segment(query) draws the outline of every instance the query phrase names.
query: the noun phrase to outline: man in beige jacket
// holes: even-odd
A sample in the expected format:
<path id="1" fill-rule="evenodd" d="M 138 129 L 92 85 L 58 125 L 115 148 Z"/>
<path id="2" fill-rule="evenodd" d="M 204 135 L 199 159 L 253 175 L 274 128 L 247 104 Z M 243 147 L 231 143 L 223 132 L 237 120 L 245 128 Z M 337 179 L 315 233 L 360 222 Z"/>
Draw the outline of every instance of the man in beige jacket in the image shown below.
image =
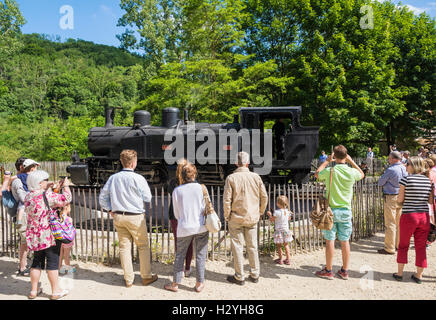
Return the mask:
<path id="1" fill-rule="evenodd" d="M 237 156 L 237 163 L 238 168 L 232 174 L 228 176 L 225 183 L 223 200 L 224 206 L 224 217 L 228 222 L 234 260 L 235 275 L 228 276 L 227 281 L 241 285 L 245 283 L 244 279 L 243 260 L 244 262 L 242 240 L 244 239 L 247 247 L 250 269 L 250 273 L 249 280 L 255 283 L 258 283 L 259 273 L 259 261 L 257 243 L 257 225 L 266 208 L 268 198 L 265 187 L 261 178 L 258 174 L 249 171 L 249 155 L 245 152 L 239 152 Z"/>

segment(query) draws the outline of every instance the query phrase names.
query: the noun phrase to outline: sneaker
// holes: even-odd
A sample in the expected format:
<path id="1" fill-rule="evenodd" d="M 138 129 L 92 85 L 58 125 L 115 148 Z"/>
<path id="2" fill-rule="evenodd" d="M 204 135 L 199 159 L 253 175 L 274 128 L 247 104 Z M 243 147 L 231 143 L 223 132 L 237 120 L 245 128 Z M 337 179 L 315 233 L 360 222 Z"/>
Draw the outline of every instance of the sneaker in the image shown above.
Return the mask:
<path id="1" fill-rule="evenodd" d="M 184 273 L 185 278 L 189 278 L 191 273 L 191 270 L 185 270 Z"/>
<path id="2" fill-rule="evenodd" d="M 68 274 L 72 274 L 76 271 L 75 267 L 71 266 L 67 266 L 66 268 L 66 272 L 64 273 Z"/>
<path id="3" fill-rule="evenodd" d="M 329 272 L 326 268 L 325 268 L 320 271 L 318 271 L 314 274 L 317 276 L 321 278 L 323 278 L 327 279 L 332 280 L 334 279 L 334 275 L 331 269 Z"/>
<path id="4" fill-rule="evenodd" d="M 258 283 L 259 279 L 259 277 L 255 278 L 250 275 L 249 275 L 248 279 L 253 283 Z"/>
<path id="5" fill-rule="evenodd" d="M 68 271 L 67 266 L 63 265 L 59 270 L 59 274 L 66 274 Z"/>
<path id="6" fill-rule="evenodd" d="M 344 280 L 348 280 L 348 271 L 343 269 L 342 267 L 337 273 L 338 276 Z"/>

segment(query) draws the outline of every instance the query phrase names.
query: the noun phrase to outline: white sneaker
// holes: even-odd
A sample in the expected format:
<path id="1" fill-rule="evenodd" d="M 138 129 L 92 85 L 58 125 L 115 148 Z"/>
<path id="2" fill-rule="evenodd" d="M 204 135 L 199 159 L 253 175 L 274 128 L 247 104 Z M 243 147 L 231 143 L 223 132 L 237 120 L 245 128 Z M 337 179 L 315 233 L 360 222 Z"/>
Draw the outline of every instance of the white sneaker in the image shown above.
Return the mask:
<path id="1" fill-rule="evenodd" d="M 72 274 L 76 271 L 75 267 L 71 266 L 66 266 L 65 274 Z"/>
<path id="2" fill-rule="evenodd" d="M 66 266 L 62 266 L 59 271 L 59 274 L 65 274 L 69 271 L 67 271 L 67 267 Z"/>

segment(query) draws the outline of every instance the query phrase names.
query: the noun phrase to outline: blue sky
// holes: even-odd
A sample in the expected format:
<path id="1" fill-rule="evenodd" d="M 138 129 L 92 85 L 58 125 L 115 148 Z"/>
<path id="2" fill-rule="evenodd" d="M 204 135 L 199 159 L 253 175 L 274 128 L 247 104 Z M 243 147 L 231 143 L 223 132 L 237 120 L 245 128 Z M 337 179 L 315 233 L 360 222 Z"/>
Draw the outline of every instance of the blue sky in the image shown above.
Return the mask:
<path id="1" fill-rule="evenodd" d="M 22 33 L 44 33 L 50 35 L 60 35 L 63 41 L 68 38 L 81 39 L 97 43 L 115 46 L 119 46 L 119 42 L 115 35 L 123 33 L 123 28 L 116 26 L 119 18 L 123 15 L 123 11 L 119 6 L 119 0 L 32 0 L 17 0 L 21 11 L 28 22 L 22 28 Z M 433 17 L 436 17 L 436 0 L 404 0 L 402 3 L 418 14 L 425 11 Z M 59 22 L 63 14 L 60 13 L 60 8 L 65 5 L 70 5 L 74 11 L 74 26 L 73 30 L 67 29 L 61 29 Z M 394 0 L 393 3 L 399 3 L 399 1 Z"/>
<path id="2" fill-rule="evenodd" d="M 119 46 L 119 42 L 115 35 L 123 33 L 123 28 L 116 26 L 119 18 L 123 15 L 123 11 L 119 6 L 119 0 L 107 0 L 101 1 L 91 0 L 17 0 L 21 11 L 27 22 L 22 28 L 22 33 L 43 33 L 51 35 L 60 35 L 63 41 L 68 38 L 81 39 L 107 45 Z M 72 30 L 68 29 L 61 29 L 59 24 L 61 17 L 65 15 L 60 13 L 60 8 L 65 5 L 69 5 L 73 8 L 74 18 L 74 26 Z"/>

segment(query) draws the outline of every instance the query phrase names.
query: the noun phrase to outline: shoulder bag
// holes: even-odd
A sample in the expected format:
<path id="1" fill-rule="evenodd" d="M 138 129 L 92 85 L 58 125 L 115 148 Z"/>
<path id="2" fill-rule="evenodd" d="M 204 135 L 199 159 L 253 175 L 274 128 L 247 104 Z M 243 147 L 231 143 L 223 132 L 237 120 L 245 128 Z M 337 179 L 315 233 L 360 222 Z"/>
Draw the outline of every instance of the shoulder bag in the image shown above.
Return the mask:
<path id="1" fill-rule="evenodd" d="M 221 222 L 211 203 L 206 186 L 202 184 L 203 195 L 205 202 L 205 210 L 204 215 L 206 216 L 205 221 L 205 225 L 208 231 L 212 233 L 215 233 L 221 230 Z"/>
<path id="2" fill-rule="evenodd" d="M 332 180 L 334 168 L 335 167 L 331 167 L 330 174 L 330 185 L 327 200 L 322 193 L 318 199 L 310 214 L 310 218 L 314 226 L 321 230 L 331 230 L 333 226 L 333 213 L 329 205 L 332 184 Z"/>
<path id="3" fill-rule="evenodd" d="M 430 229 L 427 240 L 428 242 L 433 243 L 436 239 L 436 226 L 431 223 L 430 224 Z M 435 217 L 436 220 L 436 199 L 433 199 L 433 205 L 432 203 L 433 210 L 433 214 Z M 434 184 L 432 184 L 431 194 L 432 194 L 434 198 L 434 188 L 435 188 Z M 431 198 L 431 195 L 430 196 Z"/>

